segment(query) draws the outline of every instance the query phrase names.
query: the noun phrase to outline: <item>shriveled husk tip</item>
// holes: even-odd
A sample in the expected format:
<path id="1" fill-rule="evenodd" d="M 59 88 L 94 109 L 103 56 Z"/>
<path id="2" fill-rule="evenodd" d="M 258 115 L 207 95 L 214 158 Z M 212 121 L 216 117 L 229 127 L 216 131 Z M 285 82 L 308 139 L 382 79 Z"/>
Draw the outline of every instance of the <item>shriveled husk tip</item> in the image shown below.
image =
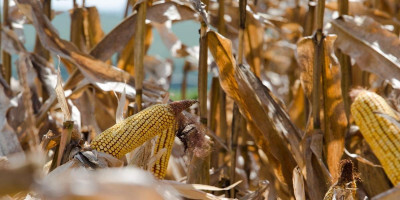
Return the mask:
<path id="1" fill-rule="evenodd" d="M 174 114 L 177 115 L 194 104 L 199 102 L 196 100 L 179 100 L 181 101 L 177 101 L 169 103 L 169 105 L 170 105 L 172 109 Z"/>

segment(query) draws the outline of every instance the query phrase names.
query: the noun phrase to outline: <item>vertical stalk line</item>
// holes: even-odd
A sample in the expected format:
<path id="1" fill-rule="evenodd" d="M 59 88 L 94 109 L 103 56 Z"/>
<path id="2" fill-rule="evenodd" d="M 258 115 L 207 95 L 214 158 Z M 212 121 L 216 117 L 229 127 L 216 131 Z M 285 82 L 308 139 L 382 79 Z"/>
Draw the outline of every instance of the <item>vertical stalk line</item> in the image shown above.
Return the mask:
<path id="1" fill-rule="evenodd" d="M 236 176 L 235 170 L 237 161 L 238 145 L 238 141 L 239 135 L 242 131 L 242 128 L 246 128 L 243 125 L 244 118 L 243 117 L 239 111 L 237 104 L 234 104 L 233 111 L 232 125 L 231 138 L 229 138 L 233 141 L 228 143 L 228 147 L 230 151 L 231 163 L 230 178 L 231 183 L 234 183 L 236 180 L 235 174 Z M 231 188 L 230 193 L 230 197 L 233 198 L 235 197 L 235 190 Z"/>
<path id="2" fill-rule="evenodd" d="M 312 35 L 315 21 L 315 13 L 316 3 L 312 0 L 310 0 L 308 4 L 308 11 L 306 15 L 306 18 L 304 28 L 304 36 L 308 36 Z"/>
<path id="3" fill-rule="evenodd" d="M 218 32 L 222 35 L 226 35 L 225 24 L 224 16 L 225 10 L 224 0 L 218 0 L 219 5 L 218 12 Z"/>
<path id="4" fill-rule="evenodd" d="M 242 129 L 246 129 L 245 125 L 246 124 L 242 122 L 244 119 L 240 112 L 238 107 L 235 102 L 233 109 L 232 127 L 231 138 L 231 142 L 228 144 L 228 148 L 230 148 L 230 158 L 231 163 L 230 174 L 230 180 L 232 183 L 235 182 L 236 177 L 235 176 L 235 172 L 237 160 L 238 146 L 238 140 Z M 246 25 L 246 10 L 247 0 L 239 0 L 239 16 L 240 14 L 239 23 L 239 32 L 238 61 L 238 65 L 243 64 L 244 44 L 244 36 Z M 230 197 L 235 197 L 235 190 L 231 188 L 230 193 Z"/>
<path id="5" fill-rule="evenodd" d="M 208 50 L 208 41 L 207 32 L 208 28 L 206 22 L 202 20 L 200 30 L 200 45 L 199 62 L 198 85 L 199 108 L 200 122 L 202 125 L 207 126 L 208 122 L 207 117 L 208 113 L 207 108 L 207 90 L 208 66 L 207 62 Z M 187 182 L 190 183 L 209 184 L 210 178 L 209 172 L 210 166 L 210 156 L 203 158 L 199 158 L 193 155 L 192 157 L 191 164 L 188 171 L 188 175 Z M 210 1 L 206 0 L 202 2 L 206 5 L 206 11 L 208 11 L 209 2 Z"/>
<path id="6" fill-rule="evenodd" d="M 51 59 L 51 55 L 49 51 L 44 48 L 40 41 L 38 34 L 36 32 L 34 51 L 36 54 L 41 56 L 48 61 L 52 60 Z M 51 15 L 51 0 L 42 0 L 43 10 L 44 14 L 47 16 L 50 21 L 52 20 Z M 44 85 L 42 85 L 42 96 L 43 102 L 49 98 L 49 94 L 48 94 L 46 89 Z"/>
<path id="7" fill-rule="evenodd" d="M 321 128 L 320 115 L 320 106 L 321 86 L 321 68 L 323 68 L 323 61 L 324 51 L 323 47 L 324 35 L 322 31 L 323 25 L 323 21 L 325 5 L 325 0 L 319 0 L 317 7 L 317 29 L 313 37 L 315 53 L 313 71 L 313 86 L 312 101 L 313 123 L 314 130 Z"/>
<path id="8" fill-rule="evenodd" d="M 207 67 L 208 69 L 207 61 L 208 45 L 207 43 L 208 39 L 206 34 L 207 32 L 207 26 L 204 21 L 201 23 L 200 38 L 200 48 L 199 63 L 198 84 L 198 91 L 200 106 L 200 121 L 203 125 L 207 126 L 207 74 L 208 76 Z"/>
<path id="9" fill-rule="evenodd" d="M 339 49 L 338 48 L 337 52 L 340 65 L 341 69 L 341 87 L 344 105 L 346 115 L 348 123 L 348 129 L 350 126 L 349 120 L 350 114 L 350 109 L 351 101 L 349 93 L 352 86 L 352 78 L 351 61 L 349 56 L 345 54 Z M 348 0 L 340 0 L 338 1 L 339 5 L 339 14 L 340 16 L 348 14 L 349 10 Z"/>
<path id="10" fill-rule="evenodd" d="M 219 106 L 219 120 L 218 118 L 219 127 L 218 134 L 219 132 L 219 137 L 224 139 L 227 143 L 231 143 L 227 141 L 229 141 L 230 137 L 228 138 L 227 134 L 227 129 L 226 108 L 226 95 L 224 91 L 221 86 L 219 79 L 218 78 L 219 96 L 218 104 Z M 218 32 L 222 35 L 226 36 L 225 20 L 224 15 L 225 17 L 225 1 L 223 0 L 219 0 L 218 17 L 219 15 L 218 22 Z M 224 152 L 223 156 L 226 155 Z"/>
<path id="11" fill-rule="evenodd" d="M 11 72 L 12 74 L 11 67 L 11 55 L 5 51 L 3 49 L 2 54 L 2 66 L 1 71 L 4 78 L 10 86 Z M 3 28 L 7 26 L 7 27 L 11 29 L 11 25 L 8 18 L 9 6 L 9 0 L 4 0 L 3 3 L 3 22 L 1 27 Z"/>
<path id="12" fill-rule="evenodd" d="M 322 32 L 324 17 L 325 1 L 326 0 L 318 0 L 317 11 L 317 30 L 321 30 Z"/>
<path id="13" fill-rule="evenodd" d="M 138 5 L 138 16 L 135 28 L 135 43 L 134 47 L 135 51 L 134 58 L 135 82 L 136 93 L 135 100 L 136 106 L 137 104 L 138 111 L 142 111 L 142 99 L 144 74 L 143 63 L 145 51 L 145 36 L 146 28 L 145 23 L 147 6 L 147 2 L 145 0 L 144 2 Z"/>
<path id="14" fill-rule="evenodd" d="M 219 102 L 220 91 L 219 78 L 215 76 L 212 79 L 210 94 L 210 108 L 208 124 L 209 129 L 213 132 L 216 133 L 217 115 L 217 110 Z M 211 162 L 210 167 L 216 169 L 219 167 L 219 161 L 220 149 L 221 149 L 219 144 L 215 142 L 214 147 L 214 148 L 216 152 L 217 153 L 211 154 Z"/>
<path id="15" fill-rule="evenodd" d="M 219 121 L 218 119 L 219 125 L 219 129 L 220 137 L 227 139 L 227 130 L 226 111 L 226 95 L 224 91 L 221 86 L 221 84 L 218 79 L 219 85 L 220 94 L 219 97 Z M 218 14 L 219 18 L 218 23 L 218 31 L 220 34 L 225 36 L 226 34 L 225 22 L 224 18 L 225 12 L 225 1 L 223 0 L 219 0 L 219 7 Z"/>
<path id="16" fill-rule="evenodd" d="M 40 41 L 38 34 L 36 33 L 35 43 L 34 52 L 39 55 L 40 55 L 48 61 L 50 61 L 50 52 L 44 48 Z M 43 11 L 46 17 L 47 16 L 50 21 L 52 20 L 51 17 L 51 0 L 42 0 L 43 10 Z"/>
<path id="17" fill-rule="evenodd" d="M 395 0 L 395 18 L 398 20 L 400 20 L 400 0 Z M 400 30 L 400 26 L 398 25 L 394 25 L 394 33 L 399 36 Z"/>
<path id="18" fill-rule="evenodd" d="M 126 18 L 128 14 L 131 0 L 127 0 L 125 9 L 124 14 L 124 18 Z"/>
<path id="19" fill-rule="evenodd" d="M 240 0 L 239 3 L 239 12 L 240 16 L 239 27 L 239 37 L 238 56 L 238 64 L 243 64 L 244 44 L 244 34 L 246 26 L 246 10 L 247 0 Z"/>

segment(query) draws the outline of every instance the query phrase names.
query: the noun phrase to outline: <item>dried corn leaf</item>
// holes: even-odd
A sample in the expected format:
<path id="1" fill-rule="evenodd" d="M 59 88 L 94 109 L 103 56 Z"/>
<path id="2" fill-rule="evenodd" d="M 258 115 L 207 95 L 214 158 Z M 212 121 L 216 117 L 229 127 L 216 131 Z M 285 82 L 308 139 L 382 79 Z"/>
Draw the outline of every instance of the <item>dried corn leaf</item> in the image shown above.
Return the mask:
<path id="1" fill-rule="evenodd" d="M 184 45 L 172 31 L 171 28 L 172 24 L 171 21 L 167 21 L 167 22 L 163 24 L 159 24 L 154 22 L 152 24 L 156 29 L 160 35 L 161 38 L 165 46 L 169 49 L 172 56 L 175 57 L 184 57 L 188 55 L 188 53 L 186 49 L 186 45 Z"/>
<path id="2" fill-rule="evenodd" d="M 49 50 L 56 54 L 68 59 L 77 65 L 78 67 L 88 80 L 90 80 L 93 84 L 98 82 L 103 83 L 109 81 L 116 81 L 120 82 L 129 81 L 130 83 L 134 83 L 133 78 L 127 73 L 107 64 L 88 55 L 80 51 L 71 43 L 60 38 L 54 28 L 45 16 L 43 14 L 39 2 L 35 1 L 19 0 L 19 7 L 23 6 L 23 13 L 33 19 L 33 22 L 42 44 Z"/>
<path id="3" fill-rule="evenodd" d="M 135 31 L 136 30 L 131 27 L 135 27 L 137 15 L 133 14 L 127 18 L 116 27 L 108 34 L 95 46 L 91 52 L 91 55 L 101 60 L 106 60 L 110 58 L 115 52 L 120 52 L 133 36 Z M 168 21 L 176 22 L 186 20 L 195 20 L 197 17 L 197 13 L 188 5 L 182 2 L 174 1 L 157 1 L 159 2 L 154 2 L 152 6 L 147 9 L 147 19 L 158 24 L 162 24 Z"/>
<path id="4" fill-rule="evenodd" d="M 333 43 L 336 37 L 328 34 L 323 40 L 324 60 L 322 72 L 324 91 L 323 95 L 324 107 L 324 138 L 326 150 L 325 149 L 327 162 L 329 169 L 334 178 L 339 174 L 338 164 L 340 161 L 344 151 L 344 137 L 347 126 L 347 121 L 345 113 L 340 83 L 340 67 L 333 53 Z M 308 98 L 311 99 L 311 94 L 313 86 L 312 84 L 313 76 L 313 71 L 315 56 L 315 45 L 316 41 L 314 37 L 306 37 L 298 42 L 297 57 L 302 70 L 301 77 L 302 83 Z"/>
<path id="5" fill-rule="evenodd" d="M 373 197 L 372 200 L 394 200 L 398 199 L 398 198 L 400 195 L 400 190 L 398 186 L 397 187 L 393 187 L 393 188 L 382 193 Z"/>
<path id="6" fill-rule="evenodd" d="M 324 165 L 322 157 L 323 141 L 323 134 L 319 131 L 315 131 L 306 134 L 311 134 L 303 140 L 304 144 L 302 145 L 305 149 L 306 169 L 306 173 L 305 178 L 307 182 L 306 184 L 309 198 L 314 200 L 323 199 L 324 196 L 330 185 L 331 185 L 332 179 L 330 176 L 328 169 Z"/>
<path id="7" fill-rule="evenodd" d="M 293 171 L 293 179 L 294 195 L 296 200 L 306 200 L 305 195 L 305 188 L 304 183 L 303 176 L 299 167 L 295 167 Z"/>
<path id="8" fill-rule="evenodd" d="M 6 156 L 10 154 L 17 153 L 22 151 L 19 141 L 14 131 L 10 126 L 7 121 L 7 117 L 6 117 L 8 110 L 12 107 L 16 106 L 16 102 L 15 99 L 9 99 L 9 98 L 6 94 L 2 85 L 0 85 L 0 139 L 0 156 Z"/>
<path id="9" fill-rule="evenodd" d="M 61 78 L 60 69 L 58 69 L 57 79 L 57 83 L 55 89 L 55 90 L 59 105 L 61 108 L 62 112 L 64 116 L 64 121 L 68 121 L 71 120 L 71 116 L 67 103 L 65 96 Z"/>
<path id="10" fill-rule="evenodd" d="M 180 195 L 186 198 L 193 199 L 217 200 L 224 199 L 226 198 L 224 198 L 216 196 L 210 193 L 207 193 L 200 190 L 219 191 L 229 190 L 239 184 L 242 181 L 239 181 L 225 188 L 220 188 L 212 186 L 207 185 L 195 184 L 186 184 L 173 181 L 163 181 L 161 182 L 166 183 L 174 188 L 174 189 L 178 191 Z"/>
<path id="11" fill-rule="evenodd" d="M 145 56 L 144 59 L 144 69 L 148 77 L 147 79 L 151 82 L 153 82 L 162 87 L 166 90 L 169 88 L 173 71 L 173 61 L 170 59 L 164 59 L 157 56 Z"/>
<path id="12" fill-rule="evenodd" d="M 290 173 L 295 166 L 295 161 L 302 169 L 304 166 L 304 160 L 299 148 L 299 140 L 300 134 L 298 130 L 288 117 L 286 113 L 273 97 L 272 93 L 244 66 L 237 66 L 232 54 L 232 48 L 229 40 L 210 30 L 208 34 L 208 38 L 210 50 L 220 70 L 220 79 L 222 87 L 227 94 L 235 100 L 239 107 L 241 112 L 246 118 L 248 123 L 253 124 L 257 131 L 251 133 L 258 143 L 269 156 L 269 160 L 276 162 L 276 171 L 277 175 L 280 179 L 291 187 L 292 183 L 292 173 Z M 258 133 L 262 135 L 255 135 Z M 289 144 L 290 150 L 288 148 Z"/>
<path id="13" fill-rule="evenodd" d="M 400 41 L 396 35 L 385 29 L 379 23 L 368 17 L 356 17 L 342 16 L 344 17 L 331 21 L 332 27 L 329 31 L 338 35 L 335 45 L 348 55 L 355 59 L 359 67 L 364 70 L 374 73 L 382 78 L 390 81 L 393 86 L 399 87 L 398 81 L 400 80 L 400 60 L 399 62 L 400 53 L 397 51 L 400 47 Z"/>
<path id="14" fill-rule="evenodd" d="M 254 72 L 256 76 L 260 78 L 261 74 L 261 68 L 263 65 L 262 61 L 263 61 L 262 57 L 264 38 L 263 33 L 264 35 L 264 30 L 260 22 L 254 20 L 248 22 L 245 28 L 244 37 L 244 52 L 247 63 L 250 65 L 252 72 Z"/>

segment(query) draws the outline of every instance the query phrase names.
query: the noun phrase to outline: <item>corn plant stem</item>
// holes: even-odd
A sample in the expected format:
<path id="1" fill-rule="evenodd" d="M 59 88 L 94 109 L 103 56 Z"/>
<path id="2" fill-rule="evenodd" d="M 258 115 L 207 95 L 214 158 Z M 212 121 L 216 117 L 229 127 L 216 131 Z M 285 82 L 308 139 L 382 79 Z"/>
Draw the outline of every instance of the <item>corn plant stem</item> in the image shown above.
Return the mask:
<path id="1" fill-rule="evenodd" d="M 338 53 L 338 58 L 341 68 L 341 87 L 344 105 L 346 115 L 348 122 L 349 122 L 350 112 L 350 105 L 351 99 L 349 93 L 352 86 L 352 78 L 351 61 L 349 56 L 344 54 L 339 48 Z M 339 5 L 339 14 L 340 16 L 349 14 L 348 13 L 349 6 L 348 4 L 348 0 L 340 0 L 338 1 Z M 348 128 L 350 127 L 350 123 L 349 123 L 348 124 Z"/>
<path id="2" fill-rule="evenodd" d="M 220 137 L 222 138 L 226 138 L 226 140 L 228 140 L 227 135 L 227 126 L 226 109 L 226 94 L 222 88 L 223 87 L 220 87 L 219 104 L 219 118 L 218 123 L 219 121 L 219 129 Z"/>
<path id="3" fill-rule="evenodd" d="M 146 17 L 147 3 L 146 1 L 138 5 L 138 18 L 136 23 L 135 38 L 135 43 L 134 47 L 135 51 L 134 58 L 135 82 L 136 90 L 135 102 L 139 111 L 143 110 L 142 109 L 142 101 L 143 85 L 144 75 L 143 62 L 145 51 L 145 38 L 146 28 L 145 23 Z"/>
<path id="4" fill-rule="evenodd" d="M 240 0 L 239 3 L 239 13 L 240 17 L 239 22 L 239 37 L 238 56 L 238 65 L 243 64 L 244 44 L 244 34 L 246 26 L 246 10 L 247 0 Z"/>
<path id="5" fill-rule="evenodd" d="M 205 125 L 207 125 L 207 73 L 208 75 L 207 68 L 208 68 L 207 61 L 207 36 L 206 34 L 207 30 L 207 26 L 203 21 L 201 24 L 201 28 L 200 33 L 201 31 L 200 40 L 200 53 L 199 64 L 198 85 L 198 91 L 200 106 L 200 122 Z"/>
<path id="6" fill-rule="evenodd" d="M 218 11 L 218 32 L 222 35 L 226 35 L 225 24 L 224 16 L 225 10 L 224 0 L 218 0 L 219 4 Z"/>
<path id="7" fill-rule="evenodd" d="M 34 52 L 38 55 L 40 55 L 48 61 L 50 61 L 51 57 L 50 52 L 44 48 L 39 39 L 38 33 L 37 35 L 36 33 Z M 51 20 L 51 0 L 43 0 L 43 8 L 44 14 L 49 18 L 47 19 Z M 49 96 L 46 89 L 44 85 L 42 85 L 42 97 L 43 101 L 47 100 Z"/>
<path id="8" fill-rule="evenodd" d="M 128 15 L 130 4 L 130 0 L 127 0 L 126 2 L 126 6 L 124 12 L 124 17 L 125 19 Z"/>
<path id="9" fill-rule="evenodd" d="M 325 0 L 319 0 L 317 8 L 317 29 L 315 33 L 313 38 L 314 42 L 314 51 L 315 53 L 313 71 L 313 85 L 312 100 L 313 124 L 314 129 L 321 129 L 320 118 L 320 107 L 321 85 L 321 70 L 324 66 L 323 67 L 324 61 L 324 53 L 323 42 L 325 37 L 322 31 L 323 25 L 323 20 L 325 5 Z"/>
<path id="10" fill-rule="evenodd" d="M 400 0 L 395 0 L 395 10 L 394 17 L 398 20 L 400 20 Z M 393 32 L 398 35 L 399 35 L 400 31 L 400 26 L 398 25 L 394 25 L 394 30 Z"/>
<path id="11" fill-rule="evenodd" d="M 306 17 L 304 28 L 304 36 L 308 36 L 312 35 L 314 27 L 315 17 L 316 3 L 314 1 L 310 0 L 308 4 L 308 11 Z"/>
<path id="12" fill-rule="evenodd" d="M 218 85 L 219 89 L 219 98 L 218 102 L 219 108 L 219 117 L 218 121 L 219 125 L 219 137 L 224 139 L 227 144 L 228 142 L 227 133 L 226 108 L 226 95 L 224 91 L 221 86 L 221 85 L 220 81 Z M 222 35 L 226 35 L 225 21 L 224 17 L 225 13 L 225 1 L 223 0 L 219 0 L 218 3 L 219 3 L 218 14 L 218 32 Z"/>
<path id="13" fill-rule="evenodd" d="M 321 30 L 323 29 L 324 15 L 325 4 L 325 0 L 318 0 L 317 11 L 317 30 Z"/>
<path id="14" fill-rule="evenodd" d="M 11 75 L 12 71 L 11 70 L 12 65 L 11 64 L 11 55 L 5 51 L 3 49 L 2 54 L 2 66 L 1 70 L 4 78 L 10 86 Z M 10 23 L 8 18 L 9 6 L 9 0 L 4 0 L 3 3 L 3 20 L 2 27 L 6 27 L 11 28 Z"/>
<path id="15" fill-rule="evenodd" d="M 72 130 L 73 130 L 74 122 L 72 121 L 65 121 L 63 124 L 63 129 L 60 141 L 58 154 L 57 159 L 57 165 L 55 166 L 61 166 L 59 165 L 64 164 L 60 162 L 63 160 L 64 155 L 64 151 L 69 144 L 71 140 Z"/>
<path id="16" fill-rule="evenodd" d="M 240 114 L 238 106 L 234 103 L 233 113 L 232 124 L 231 141 L 233 142 L 228 143 L 228 147 L 230 150 L 231 163 L 230 164 L 231 167 L 229 172 L 230 174 L 230 179 L 231 183 L 235 183 L 235 177 L 236 173 L 235 172 L 237 160 L 238 142 L 239 135 L 241 132 L 241 128 L 243 128 L 243 122 L 242 122 L 244 119 L 242 115 Z M 234 198 L 235 196 L 235 190 L 231 188 L 230 193 L 230 197 Z"/>
<path id="17" fill-rule="evenodd" d="M 201 25 L 200 52 L 199 66 L 198 85 L 198 93 L 200 106 L 199 111 L 200 109 L 200 122 L 205 126 L 207 126 L 207 121 L 208 121 L 207 117 L 208 113 L 207 108 L 207 52 L 207 38 L 206 34 L 207 28 L 206 24 L 203 21 Z M 191 183 L 209 184 L 209 175 L 210 161 L 210 157 L 208 156 L 204 159 L 193 156 L 192 160 L 192 164 L 190 172 L 188 175 L 188 182 Z"/>
<path id="18" fill-rule="evenodd" d="M 210 109 L 208 121 L 208 126 L 211 131 L 215 133 L 216 131 L 216 118 L 219 99 L 220 93 L 220 87 L 219 78 L 217 77 L 213 77 L 212 80 L 210 93 Z M 210 167 L 214 168 L 214 169 L 218 168 L 219 164 L 219 153 L 215 153 L 216 154 L 211 154 L 211 162 Z M 217 143 L 214 144 L 214 149 L 218 152 L 219 152 L 220 147 L 221 146 Z"/>
<path id="19" fill-rule="evenodd" d="M 26 132 L 28 137 L 28 143 L 30 150 L 35 152 L 35 151 L 39 150 L 38 146 L 40 142 L 39 141 L 38 131 L 35 126 L 36 120 L 34 114 L 32 102 L 32 93 L 29 86 L 28 79 L 28 67 L 32 67 L 31 61 L 27 58 L 21 57 L 20 60 L 18 68 L 18 75 L 20 83 L 23 89 L 22 94 L 22 102 L 25 109 L 26 118 L 24 122 L 27 128 Z M 31 66 L 26 66 L 29 65 Z"/>
<path id="20" fill-rule="evenodd" d="M 207 117 L 208 113 L 207 108 L 207 90 L 208 66 L 207 62 L 208 52 L 208 45 L 207 32 L 208 28 L 206 22 L 202 21 L 200 29 L 200 37 L 199 41 L 200 45 L 199 59 L 198 88 L 199 109 L 200 123 L 207 127 L 208 120 Z M 191 164 L 188 171 L 188 177 L 187 182 L 192 183 L 209 184 L 210 155 L 205 158 L 199 158 L 193 155 L 192 157 Z M 206 6 L 206 10 L 208 10 L 209 1 L 203 1 Z"/>
<path id="21" fill-rule="evenodd" d="M 48 61 L 50 60 L 50 52 L 44 48 L 39 39 L 38 33 L 37 35 L 36 33 L 35 43 L 34 52 L 39 55 L 40 55 Z M 42 0 L 43 9 L 45 16 L 47 16 L 50 21 L 51 19 L 51 0 Z"/>
<path id="22" fill-rule="evenodd" d="M 227 135 L 226 129 L 227 131 L 226 111 L 226 95 L 220 84 L 219 85 L 220 94 L 219 97 L 219 121 L 218 119 L 219 125 L 219 129 L 220 137 L 223 138 L 227 139 Z M 223 0 L 219 0 L 219 7 L 218 14 L 219 18 L 218 23 L 218 31 L 220 34 L 225 36 L 226 34 L 225 21 L 224 17 L 225 13 L 225 1 Z"/>

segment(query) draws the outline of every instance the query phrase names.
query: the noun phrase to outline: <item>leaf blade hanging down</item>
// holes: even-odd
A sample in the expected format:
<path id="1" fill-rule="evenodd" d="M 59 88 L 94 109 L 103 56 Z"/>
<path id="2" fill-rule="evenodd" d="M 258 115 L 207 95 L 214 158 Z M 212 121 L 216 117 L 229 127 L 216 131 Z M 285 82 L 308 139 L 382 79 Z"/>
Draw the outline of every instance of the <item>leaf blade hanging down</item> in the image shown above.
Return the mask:
<path id="1" fill-rule="evenodd" d="M 336 38 L 334 35 L 327 35 L 324 39 L 323 43 L 324 47 L 324 59 L 325 63 L 323 65 L 323 76 L 324 95 L 323 99 L 324 103 L 324 138 L 326 158 L 329 169 L 332 175 L 335 176 L 339 174 L 338 164 L 340 161 L 344 151 L 344 138 L 347 125 L 347 119 L 344 111 L 344 107 L 340 83 L 341 85 L 340 68 L 339 64 L 333 53 L 333 44 Z M 315 55 L 314 53 L 315 49 L 314 40 L 312 37 L 305 37 L 298 42 L 297 47 L 297 52 L 296 57 L 301 69 L 301 76 L 300 74 L 301 83 L 308 99 L 312 98 L 311 94 L 313 90 L 313 71 Z"/>
<path id="2" fill-rule="evenodd" d="M 242 113 L 250 124 L 253 124 L 257 131 L 253 132 L 253 137 L 258 138 L 258 145 L 262 146 L 264 151 L 269 154 L 269 158 L 275 161 L 276 170 L 282 175 L 277 175 L 278 179 L 286 184 L 291 188 L 292 182 L 292 172 L 296 162 L 303 168 L 304 166 L 304 160 L 299 148 L 300 132 L 289 119 L 285 111 L 281 108 L 267 88 L 262 84 L 260 80 L 255 77 L 254 74 L 244 67 L 237 67 L 235 60 L 232 55 L 232 49 L 230 41 L 217 33 L 211 31 L 208 33 L 210 50 L 220 70 L 220 79 L 222 87 L 227 94 L 233 98 L 238 105 Z M 290 151 L 288 148 L 290 145 Z M 260 133 L 261 135 L 255 134 Z"/>
<path id="3" fill-rule="evenodd" d="M 331 21 L 332 26 L 330 32 L 338 35 L 335 45 L 345 53 L 355 59 L 361 69 L 374 73 L 384 79 L 389 80 L 395 87 L 400 78 L 400 53 L 398 50 L 400 47 L 400 41 L 396 35 L 385 29 L 378 23 L 371 18 L 367 17 L 354 17 L 344 16 L 341 18 Z M 396 87 L 399 87 L 398 82 Z"/>

